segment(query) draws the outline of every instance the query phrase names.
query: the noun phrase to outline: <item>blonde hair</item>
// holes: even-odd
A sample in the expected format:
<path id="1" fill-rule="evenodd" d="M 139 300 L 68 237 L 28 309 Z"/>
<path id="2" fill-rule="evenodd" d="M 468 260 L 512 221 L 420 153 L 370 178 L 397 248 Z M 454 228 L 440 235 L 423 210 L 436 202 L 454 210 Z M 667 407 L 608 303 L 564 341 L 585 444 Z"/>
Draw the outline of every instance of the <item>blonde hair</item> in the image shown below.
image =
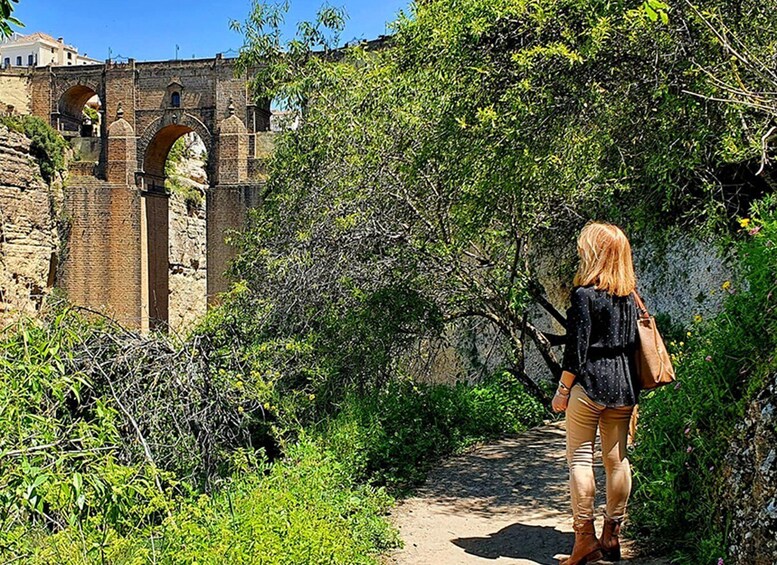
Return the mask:
<path id="1" fill-rule="evenodd" d="M 633 265 L 631 247 L 627 237 L 619 227 L 612 224 L 600 222 L 589 222 L 582 230 L 578 238 L 577 247 L 580 260 L 580 264 L 574 279 L 574 286 L 587 286 L 593 284 L 597 289 L 601 289 L 618 296 L 627 296 L 636 289 L 636 278 Z"/>

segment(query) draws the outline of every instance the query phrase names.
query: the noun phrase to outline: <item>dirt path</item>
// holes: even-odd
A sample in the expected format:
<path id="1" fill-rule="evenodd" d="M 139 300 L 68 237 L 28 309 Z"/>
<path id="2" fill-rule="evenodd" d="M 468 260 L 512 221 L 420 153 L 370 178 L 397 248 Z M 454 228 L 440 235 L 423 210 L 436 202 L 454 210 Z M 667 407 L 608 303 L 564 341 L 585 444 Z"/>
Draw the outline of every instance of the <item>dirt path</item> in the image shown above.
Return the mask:
<path id="1" fill-rule="evenodd" d="M 574 538 L 568 495 L 563 421 L 531 430 L 521 435 L 478 447 L 465 454 L 450 458 L 432 472 L 424 486 L 412 497 L 399 502 L 391 518 L 399 529 L 406 546 L 388 556 L 384 562 L 388 565 L 462 565 L 492 563 L 556 565 L 557 559 L 570 553 Z M 634 565 L 667 565 L 668 561 L 645 558 L 630 558 L 635 548 L 625 546 L 624 561 Z M 604 499 L 603 468 L 597 465 L 597 504 L 600 508 L 597 532 L 601 531 L 601 517 Z"/>

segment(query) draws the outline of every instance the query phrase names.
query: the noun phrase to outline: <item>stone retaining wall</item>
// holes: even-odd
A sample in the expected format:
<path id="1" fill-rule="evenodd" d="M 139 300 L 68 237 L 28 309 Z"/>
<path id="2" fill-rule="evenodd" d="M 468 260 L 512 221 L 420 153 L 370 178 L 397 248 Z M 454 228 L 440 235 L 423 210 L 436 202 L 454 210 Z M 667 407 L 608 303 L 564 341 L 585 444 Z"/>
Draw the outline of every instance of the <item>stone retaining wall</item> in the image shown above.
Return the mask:
<path id="1" fill-rule="evenodd" d="M 32 102 L 30 86 L 30 76 L 28 71 L 24 70 L 17 70 L 5 69 L 0 72 L 0 113 L 8 113 L 9 107 L 13 107 L 13 113 L 20 114 L 27 114 L 31 113 L 32 107 Z"/>

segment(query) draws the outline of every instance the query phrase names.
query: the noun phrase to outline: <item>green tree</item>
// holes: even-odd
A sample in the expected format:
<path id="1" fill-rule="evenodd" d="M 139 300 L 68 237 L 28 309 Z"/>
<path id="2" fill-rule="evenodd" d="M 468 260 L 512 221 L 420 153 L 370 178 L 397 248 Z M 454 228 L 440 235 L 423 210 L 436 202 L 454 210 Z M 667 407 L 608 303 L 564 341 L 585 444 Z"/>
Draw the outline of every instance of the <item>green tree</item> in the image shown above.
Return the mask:
<path id="1" fill-rule="evenodd" d="M 13 32 L 9 24 L 13 24 L 20 27 L 24 25 L 17 19 L 12 16 L 12 13 L 15 7 L 14 4 L 18 4 L 18 0 L 0 0 L 0 36 L 7 37 L 11 36 Z"/>
<path id="2" fill-rule="evenodd" d="M 560 370 L 551 337 L 538 330 L 528 315 L 529 307 L 538 302 L 563 323 L 563 317 L 544 300 L 535 270 L 535 259 L 551 246 L 568 245 L 586 219 L 597 217 L 626 223 L 634 230 L 677 224 L 719 226 L 736 200 L 719 173 L 724 162 L 744 163 L 759 153 L 758 117 L 739 107 L 711 105 L 686 93 L 714 87 L 698 65 L 718 60 L 720 48 L 703 23 L 688 16 L 690 8 L 652 1 L 641 3 L 586 0 L 441 0 L 415 3 L 396 22 L 390 40 L 333 50 L 343 14 L 323 9 L 316 22 L 300 24 L 296 37 L 284 44 L 280 31 L 285 6 L 256 5 L 246 25 L 235 25 L 247 38 L 239 59 L 242 71 L 253 72 L 255 95 L 275 98 L 297 112 L 302 125 L 279 136 L 264 204 L 241 239 L 242 251 L 233 273 L 247 282 L 248 295 L 262 304 L 261 331 L 312 336 L 339 374 L 365 385 L 376 373 L 375 357 L 388 372 L 398 352 L 422 336 L 438 335 L 446 324 L 462 318 L 483 318 L 502 334 L 512 349 L 509 370 L 539 397 L 545 396 L 523 369 L 525 343 L 533 340 L 554 374 Z M 774 3 L 708 1 L 704 6 L 734 20 L 752 47 L 764 52 L 775 45 Z"/>
<path id="3" fill-rule="evenodd" d="M 777 137 L 777 126 L 772 124 L 777 116 L 777 73 L 770 61 L 773 57 L 773 44 L 759 45 L 743 40 L 736 31 L 717 10 L 704 10 L 688 0 L 683 0 L 689 9 L 689 19 L 704 26 L 709 34 L 710 41 L 720 46 L 720 56 L 718 61 L 699 62 L 692 56 L 691 60 L 697 69 L 708 77 L 710 89 L 705 92 L 688 91 L 688 93 L 706 101 L 729 104 L 735 107 L 746 108 L 764 116 L 766 120 L 761 126 L 764 131 L 761 137 L 762 146 L 761 165 L 757 174 L 763 173 L 769 163 L 769 142 Z M 763 25 L 771 25 L 768 19 L 763 21 Z"/>

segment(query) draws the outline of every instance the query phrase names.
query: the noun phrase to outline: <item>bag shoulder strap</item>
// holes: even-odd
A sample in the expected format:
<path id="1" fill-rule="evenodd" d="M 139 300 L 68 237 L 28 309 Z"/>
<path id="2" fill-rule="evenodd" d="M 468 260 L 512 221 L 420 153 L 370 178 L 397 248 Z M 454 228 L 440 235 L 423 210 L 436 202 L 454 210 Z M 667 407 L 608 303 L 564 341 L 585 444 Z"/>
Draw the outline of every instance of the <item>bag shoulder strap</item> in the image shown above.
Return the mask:
<path id="1" fill-rule="evenodd" d="M 645 318 L 649 317 L 649 313 L 645 305 L 637 291 L 636 292 L 636 288 L 633 293 L 635 298 L 635 300 L 637 307 L 642 313 L 639 317 L 645 317 Z"/>

